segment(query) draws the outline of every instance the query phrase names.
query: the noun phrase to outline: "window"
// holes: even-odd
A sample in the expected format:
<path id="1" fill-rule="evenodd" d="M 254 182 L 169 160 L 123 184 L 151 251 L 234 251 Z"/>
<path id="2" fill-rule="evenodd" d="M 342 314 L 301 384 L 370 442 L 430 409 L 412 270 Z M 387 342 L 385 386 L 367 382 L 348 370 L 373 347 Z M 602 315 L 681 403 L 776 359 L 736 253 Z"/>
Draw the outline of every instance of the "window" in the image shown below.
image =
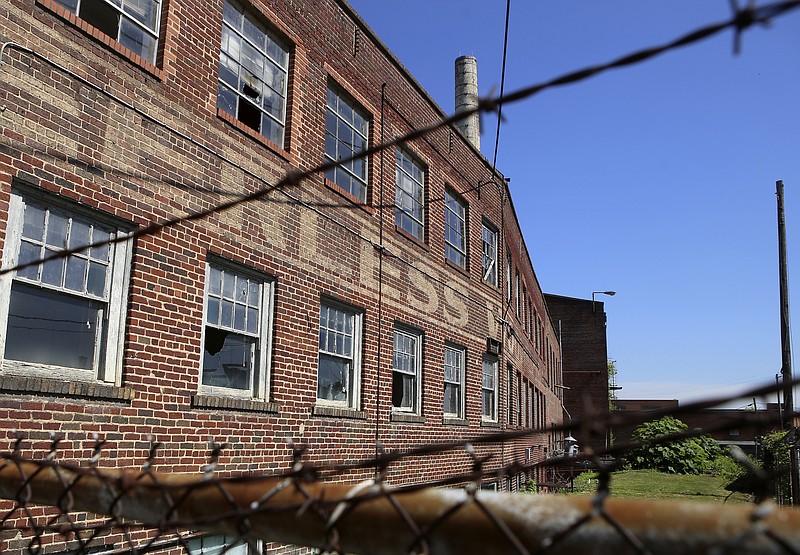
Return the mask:
<path id="1" fill-rule="evenodd" d="M 0 349 L 4 368 L 79 380 L 99 380 L 112 383 L 119 382 L 124 334 L 124 321 L 129 270 L 130 242 L 94 246 L 78 252 L 24 268 L 0 278 L 0 328 L 6 332 L 0 335 Z M 26 196 L 14 189 L 10 198 L 8 228 L 2 266 L 6 268 L 25 264 L 56 255 L 63 250 L 111 240 L 126 232 L 107 218 L 57 198 L 34 192 Z"/>
<path id="2" fill-rule="evenodd" d="M 484 357 L 482 371 L 482 420 L 497 421 L 497 369 L 498 365 L 496 359 Z"/>
<path id="3" fill-rule="evenodd" d="M 424 240 L 424 180 L 425 172 L 417 162 L 401 149 L 396 149 L 396 225 L 419 240 Z"/>
<path id="4" fill-rule="evenodd" d="M 118 41 L 120 44 L 150 63 L 155 63 L 159 31 L 161 0 L 54 0 L 59 4 L 105 34 Z"/>
<path id="5" fill-rule="evenodd" d="M 269 366 L 268 362 L 272 284 L 256 274 L 215 261 L 207 266 L 206 314 L 204 334 L 204 350 L 202 362 L 202 386 L 209 388 L 210 393 L 250 397 L 267 398 Z"/>
<path id="6" fill-rule="evenodd" d="M 280 147 L 284 147 L 286 101 L 287 93 L 289 48 L 260 22 L 244 12 L 241 6 L 230 0 L 226 0 L 224 6 L 217 107 Z"/>
<path id="7" fill-rule="evenodd" d="M 329 85 L 327 95 L 325 150 L 326 161 L 338 162 L 365 150 L 368 145 L 368 137 L 369 119 L 366 113 L 348 96 L 336 88 Z M 326 178 L 354 196 L 364 204 L 367 200 L 367 159 L 359 158 L 327 171 Z"/>
<path id="8" fill-rule="evenodd" d="M 464 349 L 453 346 L 446 346 L 444 353 L 444 414 L 451 417 L 460 418 L 464 418 L 464 409 L 465 353 Z"/>
<path id="9" fill-rule="evenodd" d="M 394 334 L 392 402 L 395 410 L 411 412 L 416 414 L 420 414 L 422 353 L 422 337 L 419 333 L 402 329 L 395 329 Z"/>
<path id="10" fill-rule="evenodd" d="M 445 252 L 446 258 L 455 264 L 463 268 L 466 268 L 466 205 L 452 194 L 446 191 L 445 196 Z"/>
<path id="11" fill-rule="evenodd" d="M 514 290 L 515 308 L 516 317 L 520 318 L 520 273 L 517 267 L 515 274 L 515 286 Z"/>
<path id="12" fill-rule="evenodd" d="M 506 275 L 505 279 L 506 285 L 506 299 L 508 304 L 512 303 L 511 302 L 512 296 L 512 264 L 513 266 L 510 250 L 506 244 L 506 250 L 507 254 L 506 261 Z"/>
<path id="13" fill-rule="evenodd" d="M 221 535 L 215 535 L 211 536 L 203 536 L 192 538 L 187 542 L 188 552 L 191 555 L 220 555 L 224 553 L 227 555 L 248 555 L 251 551 L 247 543 L 234 537 Z"/>
<path id="14" fill-rule="evenodd" d="M 360 354 L 362 314 L 354 310 L 332 302 L 323 301 L 320 310 L 319 345 L 319 355 L 317 399 L 324 402 L 358 409 L 360 402 Z"/>
<path id="15" fill-rule="evenodd" d="M 498 231 L 484 222 L 482 229 L 482 249 L 483 253 L 482 260 L 482 268 L 483 280 L 497 287 L 497 257 Z"/>

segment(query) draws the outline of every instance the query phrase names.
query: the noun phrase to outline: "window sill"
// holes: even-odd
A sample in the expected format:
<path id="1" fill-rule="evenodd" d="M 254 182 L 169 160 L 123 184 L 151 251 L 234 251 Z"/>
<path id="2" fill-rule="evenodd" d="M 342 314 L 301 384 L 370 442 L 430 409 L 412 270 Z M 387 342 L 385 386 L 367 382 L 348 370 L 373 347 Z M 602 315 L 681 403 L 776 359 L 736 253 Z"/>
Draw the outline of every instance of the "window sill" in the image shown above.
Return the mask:
<path id="1" fill-rule="evenodd" d="M 334 182 L 326 178 L 323 178 L 324 185 L 328 188 L 346 199 L 369 214 L 374 215 L 377 210 L 368 204 L 364 203 L 359 199 L 344 189 Z"/>
<path id="2" fill-rule="evenodd" d="M 225 409 L 239 411 L 271 413 L 279 414 L 280 406 L 278 403 L 254 399 L 244 399 L 232 397 L 204 395 L 191 395 L 191 406 L 194 408 L 202 408 Z"/>
<path id="3" fill-rule="evenodd" d="M 69 11 L 53 0 L 36 0 L 36 3 L 46 10 L 65 20 L 105 46 L 119 55 L 127 59 L 135 65 L 139 67 L 159 80 L 163 80 L 164 76 L 164 72 L 153 64 L 124 46 L 115 39 L 101 31 L 76 15 Z"/>
<path id="4" fill-rule="evenodd" d="M 448 258 L 445 258 L 445 264 L 449 267 L 461 273 L 464 277 L 469 278 L 469 272 L 467 268 L 463 267 L 452 261 Z"/>
<path id="5" fill-rule="evenodd" d="M 79 397 L 112 401 L 121 401 L 126 402 L 132 400 L 135 396 L 135 391 L 131 388 L 115 386 L 111 384 L 96 382 L 64 381 L 51 378 L 16 376 L 7 376 L 0 376 L 0 393 L 34 393 L 57 396 Z"/>
<path id="6" fill-rule="evenodd" d="M 426 423 L 425 417 L 415 414 L 400 412 L 392 412 L 390 418 L 391 422 L 417 423 Z"/>
<path id="7" fill-rule="evenodd" d="M 345 418 L 363 420 L 367 420 L 368 414 L 364 411 L 360 411 L 355 409 L 344 407 L 340 407 L 319 404 L 312 406 L 312 416 L 321 416 Z"/>
<path id="8" fill-rule="evenodd" d="M 405 238 L 414 243 L 421 248 L 427 251 L 429 250 L 428 245 L 423 241 L 419 239 L 410 233 L 396 225 L 395 224 L 395 229 L 398 234 Z"/>
<path id="9" fill-rule="evenodd" d="M 470 422 L 466 419 L 455 417 L 451 417 L 445 416 L 443 419 L 443 425 L 458 426 L 468 426 Z"/>
<path id="10" fill-rule="evenodd" d="M 253 129 L 247 126 L 220 108 L 217 108 L 217 116 L 225 122 L 244 134 L 260 143 L 260 144 L 286 161 L 295 166 L 297 163 L 293 155 L 283 148 L 269 140 L 265 137 Z"/>
<path id="11" fill-rule="evenodd" d="M 482 420 L 480 425 L 482 426 L 480 427 L 491 428 L 499 429 L 503 427 L 502 426 L 500 422 L 494 421 Z"/>

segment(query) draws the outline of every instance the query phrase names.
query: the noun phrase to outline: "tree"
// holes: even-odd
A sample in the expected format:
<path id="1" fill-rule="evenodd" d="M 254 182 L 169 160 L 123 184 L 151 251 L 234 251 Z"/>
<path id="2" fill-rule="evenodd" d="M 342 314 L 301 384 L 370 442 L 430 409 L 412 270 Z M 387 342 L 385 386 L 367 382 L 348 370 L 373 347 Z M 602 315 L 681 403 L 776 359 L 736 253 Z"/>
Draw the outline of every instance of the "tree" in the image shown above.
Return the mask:
<path id="1" fill-rule="evenodd" d="M 703 472 L 715 458 L 722 453 L 718 443 L 706 435 L 667 442 L 658 442 L 665 436 L 685 432 L 689 427 L 679 420 L 671 416 L 664 416 L 658 420 L 644 423 L 635 429 L 632 435 L 633 441 L 642 442 L 641 446 L 631 451 L 626 460 L 629 467 L 635 469 L 653 469 L 663 472 L 681 474 L 697 474 Z"/>

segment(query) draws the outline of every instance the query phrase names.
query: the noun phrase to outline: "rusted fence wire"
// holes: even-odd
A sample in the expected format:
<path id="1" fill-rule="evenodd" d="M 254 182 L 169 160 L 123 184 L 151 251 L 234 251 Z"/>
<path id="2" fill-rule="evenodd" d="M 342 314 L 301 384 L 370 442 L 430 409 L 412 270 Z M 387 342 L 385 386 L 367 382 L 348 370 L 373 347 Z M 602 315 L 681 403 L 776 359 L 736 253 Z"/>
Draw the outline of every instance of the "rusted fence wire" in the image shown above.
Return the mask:
<path id="1" fill-rule="evenodd" d="M 635 553 L 800 553 L 800 509 L 778 507 L 769 496 L 756 496 L 753 504 L 711 504 L 613 498 L 613 472 L 627 452 L 640 445 L 631 443 L 573 457 L 556 457 L 530 464 L 517 462 L 487 471 L 475 448 L 537 432 L 533 430 L 519 430 L 447 444 L 429 445 L 338 466 L 315 465 L 302 445 L 288 442 L 289 468 L 278 474 L 227 475 L 218 463 L 226 446 L 212 443 L 207 464 L 191 475 L 155 472 L 161 446 L 151 440 L 148 455 L 139 468 L 112 468 L 113 461 L 103 458 L 105 439 L 96 436 L 87 461 L 60 461 L 61 440 L 57 434 L 44 452 L 27 454 L 30 446 L 23 435 L 12 433 L 8 451 L 0 455 L 0 497 L 9 501 L 0 512 L 3 552 L 49 553 L 54 552 L 95 553 L 101 545 L 116 552 L 208 553 L 199 548 L 204 538 L 224 536 L 227 550 L 241 552 L 248 545 L 251 552 L 287 549 L 283 544 L 343 553 Z M 503 493 L 479 489 L 483 479 L 539 468 L 581 463 L 597 472 L 597 488 L 593 495 Z M 456 450 L 471 461 L 471 472 L 442 476 L 434 482 L 398 485 L 386 482 L 387 471 L 416 457 Z M 374 479 L 348 484 L 343 477 L 355 468 L 374 468 Z M 721 429 L 754 424 L 754 413 L 740 411 L 739 415 L 717 426 Z M 752 467 L 757 489 L 767 490 L 776 473 Z M 699 429 L 660 438 L 654 442 L 663 445 L 708 431 Z M 628 424 L 647 420 L 664 412 L 645 411 L 627 414 Z M 564 429 L 579 435 L 586 425 L 577 421 Z M 680 408 L 682 415 L 707 405 L 708 401 Z M 747 392 L 747 396 L 770 392 L 767 387 Z M 779 424 L 762 418 L 761 425 Z"/>

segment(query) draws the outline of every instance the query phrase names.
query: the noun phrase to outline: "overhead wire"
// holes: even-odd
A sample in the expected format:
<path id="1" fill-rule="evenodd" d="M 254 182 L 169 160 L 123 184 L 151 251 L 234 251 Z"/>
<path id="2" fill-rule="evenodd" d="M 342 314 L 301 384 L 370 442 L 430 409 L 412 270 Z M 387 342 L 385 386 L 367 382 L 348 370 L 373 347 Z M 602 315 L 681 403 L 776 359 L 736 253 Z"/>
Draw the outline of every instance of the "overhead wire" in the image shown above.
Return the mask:
<path id="1" fill-rule="evenodd" d="M 199 220 L 249 202 L 261 199 L 277 189 L 296 186 L 306 179 L 357 159 L 367 157 L 423 137 L 437 129 L 450 126 L 473 115 L 483 113 L 500 112 L 502 105 L 516 102 L 529 98 L 546 90 L 579 82 L 609 70 L 639 63 L 664 53 L 708 38 L 730 28 L 735 30 L 735 44 L 738 48 L 741 33 L 756 24 L 763 24 L 800 7 L 800 0 L 785 0 L 758 7 L 750 5 L 740 9 L 734 5 L 734 14 L 728 20 L 703 27 L 664 44 L 644 49 L 621 57 L 604 64 L 591 66 L 564 74 L 550 80 L 528 86 L 497 98 L 491 97 L 479 98 L 476 106 L 445 117 L 434 123 L 412 130 L 405 134 L 383 142 L 345 159 L 321 163 L 306 170 L 289 171 L 275 183 L 269 183 L 263 178 L 198 140 L 149 114 L 142 109 L 118 97 L 106 89 L 30 48 L 14 42 L 3 43 L 0 47 L 0 66 L 8 50 L 16 50 L 32 56 L 59 71 L 75 79 L 85 86 L 129 109 L 144 119 L 175 134 L 189 143 L 239 170 L 264 185 L 264 187 L 213 206 L 207 209 L 149 224 L 119 237 L 83 246 L 63 250 L 41 259 L 0 269 L 1 275 L 81 252 L 89 248 L 127 241 L 131 239 L 153 234 L 182 223 Z"/>

